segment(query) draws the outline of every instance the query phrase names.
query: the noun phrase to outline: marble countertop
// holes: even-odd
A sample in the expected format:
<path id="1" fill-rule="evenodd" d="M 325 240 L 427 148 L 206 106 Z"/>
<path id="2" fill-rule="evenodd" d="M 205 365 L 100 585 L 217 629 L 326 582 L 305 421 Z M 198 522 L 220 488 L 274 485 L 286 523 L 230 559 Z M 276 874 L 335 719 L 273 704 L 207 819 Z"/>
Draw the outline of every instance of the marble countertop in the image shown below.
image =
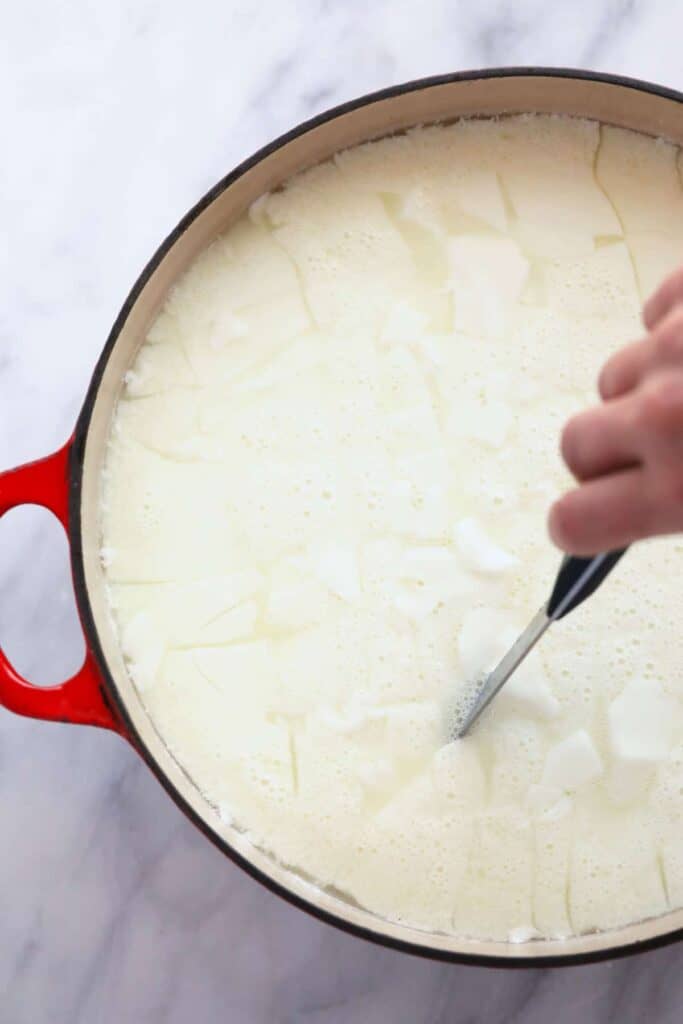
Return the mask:
<path id="1" fill-rule="evenodd" d="M 3 136 L 0 194 L 0 469 L 49 452 L 69 435 L 91 371 L 122 299 L 151 251 L 197 197 L 247 154 L 304 118 L 365 91 L 428 74 L 503 64 L 566 65 L 629 74 L 683 89 L 683 6 L 670 0 L 476 0 L 375 0 L 262 0 L 164 0 L 71 1 L 63 5 L 27 0 L 5 6 L 0 44 L 0 120 Z M 252 1024 L 502 1024 L 678 1022 L 683 995 L 680 946 L 612 964 L 514 972 L 437 964 L 375 947 L 317 922 L 265 891 L 212 848 L 187 822 L 126 743 L 105 732 L 32 722 L 0 711 L 0 1018 L 4 1024 L 201 1024 L 218 1021 Z M 0 531 L 0 638 L 21 671 L 42 683 L 57 681 L 79 665 L 82 651 L 68 580 L 65 542 L 47 513 L 26 510 L 7 515 Z"/>

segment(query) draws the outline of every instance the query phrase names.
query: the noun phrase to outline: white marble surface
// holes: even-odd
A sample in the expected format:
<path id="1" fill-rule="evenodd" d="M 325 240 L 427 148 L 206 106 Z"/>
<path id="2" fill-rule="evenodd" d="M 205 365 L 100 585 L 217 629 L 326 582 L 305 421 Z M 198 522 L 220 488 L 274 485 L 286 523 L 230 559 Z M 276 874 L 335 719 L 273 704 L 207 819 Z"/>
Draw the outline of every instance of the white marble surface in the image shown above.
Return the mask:
<path id="1" fill-rule="evenodd" d="M 255 148 L 309 115 L 368 90 L 423 75 L 488 65 L 536 63 L 589 67 L 640 76 L 683 89 L 683 6 L 671 0 L 469 0 L 266 0 L 164 0 L 69 0 L 61 5 L 27 0 L 4 5 L 0 43 L 0 225 L 0 468 L 46 453 L 69 435 L 97 354 L 128 287 L 161 237 L 204 190 Z M 220 1020 L 251 1024 L 385 1024 L 516 1024 L 678 1021 L 683 983 L 676 946 L 611 965 L 512 973 L 423 962 L 352 939 L 298 912 L 249 879 L 201 839 L 122 740 L 102 732 L 24 721 L 0 711 L 0 1020 L 5 1024 L 203 1024 Z M 55 681 L 77 666 L 82 652 L 67 582 L 65 545 L 45 514 L 9 514 L 0 527 L 0 638 L 22 670 L 41 682 Z"/>

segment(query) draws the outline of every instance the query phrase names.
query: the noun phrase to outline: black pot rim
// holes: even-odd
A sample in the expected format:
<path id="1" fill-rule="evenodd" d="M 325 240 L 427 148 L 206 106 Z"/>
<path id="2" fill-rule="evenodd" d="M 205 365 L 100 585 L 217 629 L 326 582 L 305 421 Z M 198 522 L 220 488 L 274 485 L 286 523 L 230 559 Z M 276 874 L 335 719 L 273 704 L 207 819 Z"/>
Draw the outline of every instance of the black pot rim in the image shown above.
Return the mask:
<path id="1" fill-rule="evenodd" d="M 683 93 L 636 78 L 562 67 L 536 66 L 513 66 L 463 71 L 418 79 L 366 94 L 337 106 L 301 123 L 257 151 L 220 180 L 184 216 L 156 250 L 133 285 L 114 323 L 93 373 L 75 429 L 70 457 L 69 502 L 69 530 L 70 552 L 75 594 L 88 648 L 94 655 L 103 681 L 103 692 L 126 731 L 127 738 L 186 817 L 225 855 L 269 890 L 310 915 L 352 935 L 395 950 L 429 959 L 482 967 L 529 968 L 571 966 L 621 958 L 674 943 L 683 939 L 683 928 L 646 940 L 587 953 L 551 955 L 516 959 L 466 952 L 452 952 L 419 945 L 388 936 L 381 931 L 352 924 L 306 900 L 266 875 L 213 831 L 193 809 L 156 762 L 139 736 L 108 666 L 100 641 L 86 586 L 82 538 L 81 505 L 83 456 L 95 402 L 105 368 L 123 327 L 144 286 L 166 255 L 193 222 L 216 198 L 256 164 L 288 143 L 327 122 L 369 104 L 431 87 L 480 79 L 535 77 L 565 78 L 618 86 L 683 103 Z"/>

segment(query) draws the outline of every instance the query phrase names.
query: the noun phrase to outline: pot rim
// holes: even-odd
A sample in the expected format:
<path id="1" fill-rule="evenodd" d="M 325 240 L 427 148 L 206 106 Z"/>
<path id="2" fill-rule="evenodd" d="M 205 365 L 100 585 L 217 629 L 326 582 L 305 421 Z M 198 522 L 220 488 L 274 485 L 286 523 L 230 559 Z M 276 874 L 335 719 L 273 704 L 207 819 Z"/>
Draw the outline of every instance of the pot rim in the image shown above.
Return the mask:
<path id="1" fill-rule="evenodd" d="M 382 919 L 377 915 L 377 929 L 355 924 L 303 897 L 266 874 L 207 824 L 159 765 L 140 736 L 105 658 L 86 584 L 81 510 L 84 454 L 95 403 L 106 366 L 129 315 L 150 277 L 197 217 L 227 189 L 254 166 L 295 139 L 328 122 L 367 105 L 423 89 L 475 80 L 519 77 L 569 79 L 616 86 L 683 103 L 683 92 L 636 78 L 573 68 L 523 65 L 463 71 L 416 79 L 365 94 L 333 107 L 301 123 L 256 151 L 221 179 L 198 200 L 160 244 L 135 281 L 116 318 L 94 369 L 77 422 L 69 455 L 69 508 L 68 531 L 75 594 L 88 649 L 92 652 L 101 676 L 104 690 L 124 728 L 124 734 L 186 817 L 225 855 L 266 888 L 308 914 L 358 938 L 423 958 L 475 966 L 517 968 L 579 965 L 620 958 L 668 945 L 683 939 L 683 927 L 650 938 L 584 952 L 505 957 L 471 951 L 453 951 L 411 942 L 388 934 L 381 929 Z M 552 946 L 553 940 L 538 940 L 539 948 Z"/>

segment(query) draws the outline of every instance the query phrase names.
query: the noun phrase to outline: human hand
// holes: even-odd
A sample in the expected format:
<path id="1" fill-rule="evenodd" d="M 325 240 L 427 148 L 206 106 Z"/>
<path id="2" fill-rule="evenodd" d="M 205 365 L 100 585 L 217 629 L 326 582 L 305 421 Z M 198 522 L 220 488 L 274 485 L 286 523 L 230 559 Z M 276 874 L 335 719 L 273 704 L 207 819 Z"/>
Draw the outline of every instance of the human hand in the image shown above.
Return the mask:
<path id="1" fill-rule="evenodd" d="M 666 280 L 644 307 L 643 319 L 648 336 L 623 348 L 607 361 L 599 377 L 599 391 L 604 403 L 572 418 L 565 426 L 561 440 L 562 457 L 580 485 L 554 503 L 549 514 L 549 529 L 552 539 L 562 549 L 576 555 L 588 555 L 625 546 L 638 539 L 683 530 L 683 266 Z"/>

